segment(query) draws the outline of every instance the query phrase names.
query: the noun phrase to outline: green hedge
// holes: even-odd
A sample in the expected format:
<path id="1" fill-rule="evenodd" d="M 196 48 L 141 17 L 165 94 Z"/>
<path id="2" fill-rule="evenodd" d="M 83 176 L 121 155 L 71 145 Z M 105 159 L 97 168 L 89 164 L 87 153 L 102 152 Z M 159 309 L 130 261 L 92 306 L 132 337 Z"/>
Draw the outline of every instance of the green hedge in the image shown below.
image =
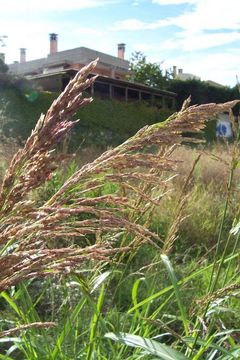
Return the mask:
<path id="1" fill-rule="evenodd" d="M 168 109 L 163 109 L 159 110 L 143 102 L 132 102 L 127 103 L 114 100 L 101 100 L 97 98 L 88 106 L 80 109 L 76 117 L 81 120 L 73 132 L 71 139 L 71 145 L 73 149 L 78 148 L 83 143 L 87 146 L 93 144 L 104 147 L 117 145 L 132 135 L 139 129 L 145 125 L 165 120 L 172 112 Z M 0 76 L 0 114 L 2 122 L 1 127 L 6 135 L 26 139 L 35 125 L 41 113 L 45 113 L 58 94 L 47 92 L 38 92 L 32 89 L 28 81 L 23 79 L 13 78 L 8 77 L 5 73 Z M 177 102 L 177 108 L 181 107 L 183 101 L 192 93 L 192 104 L 198 104 L 209 102 L 224 102 L 238 97 L 236 88 L 215 88 L 203 82 L 193 80 L 184 82 L 175 80 L 170 82 L 169 89 L 178 93 Z M 209 142 L 216 140 L 216 122 L 212 121 L 208 123 L 204 132 L 205 139 Z M 235 106 L 235 113 L 240 110 Z"/>
<path id="2" fill-rule="evenodd" d="M 115 145 L 123 141 L 133 134 L 139 129 L 145 125 L 164 120 L 171 114 L 171 110 L 165 109 L 159 110 L 149 106 L 146 103 L 140 102 L 129 103 L 111 100 L 101 100 L 96 98 L 91 104 L 79 110 L 75 117 L 80 118 L 80 122 L 75 129 L 71 141 L 72 147 L 76 149 L 82 142 L 86 145 L 110 146 Z M 26 87 L 26 83 L 13 87 L 9 87 L 0 89 L 0 99 L 2 124 L 1 125 L 2 129 L 7 136 L 19 137 L 24 139 L 29 135 L 41 113 L 45 113 L 58 94 L 46 92 L 38 92 Z"/>
<path id="3" fill-rule="evenodd" d="M 45 113 L 51 104 L 54 99 L 56 98 L 56 94 L 46 93 L 47 92 L 40 93 L 34 90 L 29 89 L 24 85 L 20 84 L 16 87 L 8 87 L 0 89 L 1 127 L 4 134 L 8 136 L 19 137 L 25 140 L 30 134 L 42 112 Z"/>
<path id="4" fill-rule="evenodd" d="M 129 103 L 112 100 L 106 100 L 94 99 L 93 103 L 86 107 L 79 110 L 77 115 L 81 120 L 75 131 L 76 137 L 84 139 L 85 142 L 93 142 L 98 145 L 116 145 L 120 143 L 137 132 L 141 128 L 146 125 L 149 125 L 166 119 L 171 113 L 173 112 L 167 109 L 163 109 L 159 112 L 156 108 L 151 107 L 147 104 L 143 102 L 137 102 Z"/>

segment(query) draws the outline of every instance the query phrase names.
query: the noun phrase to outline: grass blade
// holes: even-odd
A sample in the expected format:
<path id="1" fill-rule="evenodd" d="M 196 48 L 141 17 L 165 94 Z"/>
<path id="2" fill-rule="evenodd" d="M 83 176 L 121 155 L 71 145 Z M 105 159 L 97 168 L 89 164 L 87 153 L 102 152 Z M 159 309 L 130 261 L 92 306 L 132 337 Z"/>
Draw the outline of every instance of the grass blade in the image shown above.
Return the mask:
<path id="1" fill-rule="evenodd" d="M 133 347 L 138 347 L 144 350 L 148 353 L 152 355 L 157 356 L 161 359 L 166 360 L 185 360 L 188 358 L 187 357 L 168 346 L 164 344 L 162 344 L 154 340 L 153 340 L 135 335 L 124 333 L 117 334 L 111 333 L 106 333 L 105 337 L 115 341 L 120 342 L 128 346 Z"/>
<path id="2" fill-rule="evenodd" d="M 171 263 L 169 259 L 166 255 L 161 255 L 161 258 L 168 272 L 170 278 L 173 285 L 174 290 L 176 298 L 181 315 L 182 320 L 186 336 L 187 335 L 188 337 L 188 320 L 186 310 L 184 304 L 183 306 L 183 301 L 181 295 L 178 283 L 178 281 Z"/>

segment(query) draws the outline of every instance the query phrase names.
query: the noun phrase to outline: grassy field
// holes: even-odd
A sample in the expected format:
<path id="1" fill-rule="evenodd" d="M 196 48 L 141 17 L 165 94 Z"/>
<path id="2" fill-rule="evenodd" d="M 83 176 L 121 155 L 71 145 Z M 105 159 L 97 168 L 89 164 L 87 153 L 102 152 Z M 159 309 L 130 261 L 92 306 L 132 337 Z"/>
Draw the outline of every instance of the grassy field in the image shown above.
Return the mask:
<path id="1" fill-rule="evenodd" d="M 89 84 L 84 71 L 91 71 L 92 64 L 80 74 L 40 121 L 30 137 L 14 158 L 2 179 L 0 199 L 1 210 L 0 261 L 0 305 L 1 309 L 0 334 L 0 359 L 12 360 L 95 359 L 109 360 L 162 359 L 198 359 L 217 360 L 240 359 L 240 341 L 239 204 L 239 144 L 214 144 L 210 147 L 194 144 L 194 136 L 186 137 L 190 133 L 198 133 L 208 119 L 220 112 L 229 110 L 234 103 L 204 105 L 197 107 L 186 106 L 163 123 L 157 123 L 144 128 L 124 143 L 103 153 L 98 147 L 86 147 L 74 156 L 55 150 L 56 144 L 63 140 L 74 125 L 70 120 L 78 107 L 89 105 L 77 95 Z M 9 140 L 1 146 L 1 168 L 5 170 L 18 143 L 13 146 Z"/>

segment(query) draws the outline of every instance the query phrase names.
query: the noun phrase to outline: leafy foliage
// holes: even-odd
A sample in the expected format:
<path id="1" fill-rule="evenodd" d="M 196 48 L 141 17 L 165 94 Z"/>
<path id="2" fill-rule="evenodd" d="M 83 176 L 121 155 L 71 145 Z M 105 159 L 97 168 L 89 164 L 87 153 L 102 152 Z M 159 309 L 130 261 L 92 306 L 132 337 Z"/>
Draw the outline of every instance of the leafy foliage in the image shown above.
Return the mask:
<path id="1" fill-rule="evenodd" d="M 238 95 L 235 88 L 232 89 L 228 87 L 224 86 L 220 86 L 218 87 L 210 85 L 206 82 L 198 80 L 188 80 L 184 81 L 180 80 L 172 80 L 168 82 L 168 90 L 172 91 L 177 93 L 177 109 L 180 109 L 182 104 L 185 99 L 191 96 L 191 102 L 194 104 L 199 104 L 210 103 L 214 102 L 217 103 L 229 101 L 238 98 Z"/>
<path id="2" fill-rule="evenodd" d="M 139 82 L 150 86 L 168 90 L 177 93 L 177 109 L 179 111 L 184 101 L 190 96 L 192 104 L 217 103 L 230 101 L 239 98 L 239 91 L 237 86 L 232 88 L 225 86 L 215 86 L 208 82 L 194 79 L 184 81 L 176 79 L 173 79 L 172 75 L 169 71 L 164 75 L 160 64 L 148 62 L 146 56 L 141 52 L 134 52 L 130 60 L 130 69 L 133 73 L 133 77 L 136 82 Z M 235 109 L 236 113 L 239 108 L 238 104 Z"/>
<path id="3" fill-rule="evenodd" d="M 8 66 L 6 65 L 2 59 L 0 59 L 0 74 L 6 74 L 8 70 Z"/>
<path id="4" fill-rule="evenodd" d="M 133 73 L 133 77 L 135 82 L 138 82 L 147 85 L 151 87 L 163 89 L 166 88 L 167 84 L 168 81 L 170 76 L 168 74 L 163 76 L 163 72 L 161 68 L 161 64 L 147 62 L 146 56 L 141 52 L 134 52 L 130 60 L 130 69 Z"/>
<path id="5" fill-rule="evenodd" d="M 71 137 L 71 148 L 75 150 L 81 143 L 85 146 L 93 145 L 102 147 L 118 145 L 132 135 L 142 127 L 148 125 L 164 120 L 171 115 L 172 111 L 165 109 L 158 110 L 149 106 L 143 102 L 132 102 L 127 103 L 114 100 L 101 100 L 96 98 L 90 107 L 86 107 L 77 113 L 75 117 L 81 119 L 75 128 Z M 45 113 L 50 106 L 52 102 L 58 95 L 54 93 L 42 92 L 37 92 L 30 87 L 27 83 L 20 81 L 16 84 L 6 89 L 0 90 L 0 102 L 2 106 L 2 122 L 1 126 L 5 135 L 27 139 L 36 123 L 36 120 L 42 112 Z M 5 119 L 3 124 L 3 115 Z"/>

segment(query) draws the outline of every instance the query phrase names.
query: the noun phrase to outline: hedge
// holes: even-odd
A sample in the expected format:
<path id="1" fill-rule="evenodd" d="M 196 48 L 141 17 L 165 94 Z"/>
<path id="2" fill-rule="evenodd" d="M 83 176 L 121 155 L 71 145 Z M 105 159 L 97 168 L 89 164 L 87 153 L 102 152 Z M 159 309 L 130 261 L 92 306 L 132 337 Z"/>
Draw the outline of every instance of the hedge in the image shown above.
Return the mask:
<path id="1" fill-rule="evenodd" d="M 168 109 L 161 109 L 160 111 L 156 108 L 150 107 L 147 103 L 141 102 L 135 102 L 129 103 L 112 100 L 101 100 L 96 98 L 91 104 L 86 107 L 80 109 L 74 118 L 80 118 L 80 122 L 76 127 L 71 140 L 71 144 L 73 148 L 78 147 L 82 142 L 86 145 L 94 144 L 100 146 L 112 146 L 120 143 L 132 135 L 139 129 L 145 125 L 165 120 L 172 112 Z M 41 113 L 45 113 L 58 94 L 46 92 L 39 92 L 30 89 L 25 86 L 9 87 L 0 90 L 1 120 L 1 128 L 5 135 L 26 139 L 35 125 Z"/>

